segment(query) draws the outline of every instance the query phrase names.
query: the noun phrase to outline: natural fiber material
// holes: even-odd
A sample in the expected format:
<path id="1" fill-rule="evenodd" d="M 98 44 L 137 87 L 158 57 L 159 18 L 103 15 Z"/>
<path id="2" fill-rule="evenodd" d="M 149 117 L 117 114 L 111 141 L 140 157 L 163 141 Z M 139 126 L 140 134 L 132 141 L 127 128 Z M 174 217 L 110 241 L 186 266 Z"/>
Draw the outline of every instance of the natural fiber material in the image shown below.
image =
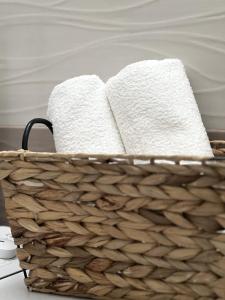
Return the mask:
<path id="1" fill-rule="evenodd" d="M 134 156 L 122 155 L 118 156 L 73 154 L 34 153 L 23 151 L 0 153 L 0 177 L 5 198 L 7 214 L 15 241 L 20 247 L 17 252 L 21 267 L 30 270 L 26 283 L 31 290 L 43 292 L 103 299 L 175 300 L 208 299 L 225 299 L 225 234 L 221 233 L 225 226 L 225 160 L 213 160 L 190 158 Z"/>

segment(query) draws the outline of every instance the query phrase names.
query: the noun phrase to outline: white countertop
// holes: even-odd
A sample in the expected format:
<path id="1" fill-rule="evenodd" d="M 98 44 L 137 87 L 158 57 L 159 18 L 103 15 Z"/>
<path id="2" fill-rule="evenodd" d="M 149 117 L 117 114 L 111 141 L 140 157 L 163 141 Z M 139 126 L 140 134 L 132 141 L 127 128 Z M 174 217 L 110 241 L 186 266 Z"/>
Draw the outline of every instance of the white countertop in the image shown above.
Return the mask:
<path id="1" fill-rule="evenodd" d="M 17 259 L 15 257 L 14 259 L 4 260 L 5 259 L 0 259 L 0 280 L 6 276 L 7 276 L 13 273 L 20 271 L 22 269 L 19 267 L 19 263 Z"/>

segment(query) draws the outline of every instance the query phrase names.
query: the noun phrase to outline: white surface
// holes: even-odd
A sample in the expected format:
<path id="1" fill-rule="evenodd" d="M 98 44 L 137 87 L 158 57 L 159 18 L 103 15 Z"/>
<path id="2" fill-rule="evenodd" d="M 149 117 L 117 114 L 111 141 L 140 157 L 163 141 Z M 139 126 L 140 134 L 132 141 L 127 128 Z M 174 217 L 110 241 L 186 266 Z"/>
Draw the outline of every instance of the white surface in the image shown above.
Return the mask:
<path id="1" fill-rule="evenodd" d="M 48 111 L 49 120 L 53 123 L 55 145 L 58 152 L 94 153 L 124 153 L 122 142 L 113 117 L 109 104 L 105 95 L 105 84 L 97 75 L 87 75 L 85 76 L 79 76 L 65 81 L 55 87 L 52 92 L 49 100 Z"/>
<path id="2" fill-rule="evenodd" d="M 179 59 L 164 59 L 162 60 L 151 60 L 141 61 L 127 66 L 121 70 L 118 74 L 107 81 L 106 86 L 106 95 L 109 101 L 119 129 L 127 154 L 171 155 L 212 157 L 213 155 L 205 129 L 202 122 L 196 102 L 182 63 Z"/>
<path id="3" fill-rule="evenodd" d="M 9 275 L 13 273 L 21 270 L 20 266 L 19 265 L 19 261 L 16 258 L 12 259 L 4 260 L 6 259 L 0 259 L 0 279 L 5 276 Z M 1 293 L 1 289 L 0 291 Z"/>
<path id="4" fill-rule="evenodd" d="M 115 74 L 123 67 L 132 62 L 147 59 L 160 59 L 166 57 L 178 57 L 183 61 L 195 93 L 204 121 L 209 129 L 225 129 L 225 69 L 224 65 L 225 53 L 225 20 L 224 16 L 225 0 L 106 0 L 73 0 L 68 1 L 58 0 L 0 0 L 0 126 L 22 126 L 33 117 L 45 116 L 48 98 L 52 89 L 56 84 L 69 78 L 83 74 L 98 74 L 102 79 L 107 79 Z"/>
<path id="5" fill-rule="evenodd" d="M 29 300 L 27 299 L 34 300 L 67 300 L 71 299 L 84 300 L 84 298 L 80 299 L 81 298 L 75 298 L 53 295 L 45 294 L 43 293 L 29 292 L 26 287 L 23 280 L 23 275 L 24 274 L 20 273 L 19 274 L 0 280 L 0 297 L 3 297 L 4 300 Z"/>

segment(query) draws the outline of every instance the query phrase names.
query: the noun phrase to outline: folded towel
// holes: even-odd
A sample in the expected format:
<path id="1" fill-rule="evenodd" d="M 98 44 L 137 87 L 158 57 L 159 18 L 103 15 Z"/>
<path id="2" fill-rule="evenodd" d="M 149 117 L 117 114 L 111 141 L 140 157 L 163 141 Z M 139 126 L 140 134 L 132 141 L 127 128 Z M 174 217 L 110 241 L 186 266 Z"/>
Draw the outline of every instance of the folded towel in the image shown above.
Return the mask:
<path id="1" fill-rule="evenodd" d="M 202 156 L 213 156 L 205 129 L 188 79 L 181 61 L 177 59 L 165 59 L 163 60 L 150 60 L 138 62 L 127 66 L 119 72 L 116 76 L 109 79 L 106 85 L 106 95 L 108 99 L 120 132 L 121 137 L 127 153 L 132 154 L 167 155 Z"/>
<path id="2" fill-rule="evenodd" d="M 49 99 L 48 110 L 48 119 L 53 123 L 54 139 L 57 152 L 97 153 L 110 153 L 123 153 L 124 149 L 109 105 L 105 95 L 105 85 L 100 78 L 94 75 L 86 75 L 67 80 L 54 88 Z"/>

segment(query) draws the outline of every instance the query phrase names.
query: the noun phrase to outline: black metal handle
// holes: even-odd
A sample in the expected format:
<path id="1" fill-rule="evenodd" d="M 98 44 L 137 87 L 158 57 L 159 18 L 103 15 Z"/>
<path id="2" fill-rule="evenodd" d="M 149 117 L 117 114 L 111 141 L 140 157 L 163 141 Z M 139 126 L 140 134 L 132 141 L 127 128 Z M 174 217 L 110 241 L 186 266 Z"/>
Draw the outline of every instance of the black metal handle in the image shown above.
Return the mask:
<path id="1" fill-rule="evenodd" d="M 36 118 L 29 121 L 24 130 L 22 140 L 22 149 L 27 150 L 28 150 L 28 141 L 30 133 L 31 130 L 34 124 L 42 124 L 48 127 L 49 131 L 50 129 L 51 133 L 53 133 L 53 129 L 52 124 L 51 122 L 45 119 L 41 118 Z"/>

